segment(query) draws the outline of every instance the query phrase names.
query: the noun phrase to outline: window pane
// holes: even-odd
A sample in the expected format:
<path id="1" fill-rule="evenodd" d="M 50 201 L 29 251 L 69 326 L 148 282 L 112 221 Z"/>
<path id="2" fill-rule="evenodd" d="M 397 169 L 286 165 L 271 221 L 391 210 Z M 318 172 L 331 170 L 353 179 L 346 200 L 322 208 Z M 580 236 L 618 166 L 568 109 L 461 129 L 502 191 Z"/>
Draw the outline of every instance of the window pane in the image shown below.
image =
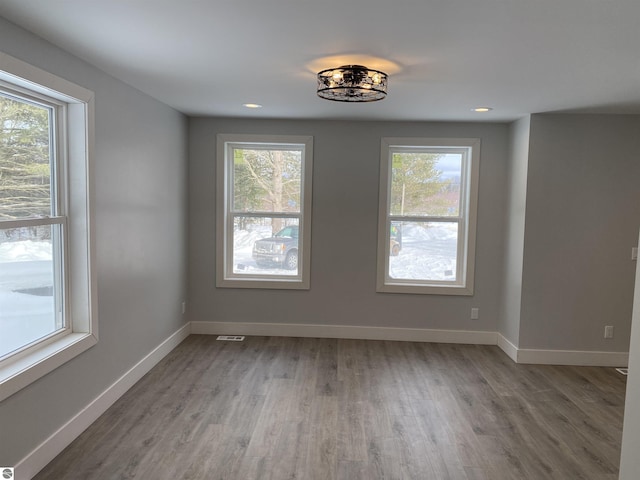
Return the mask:
<path id="1" fill-rule="evenodd" d="M 51 179 L 50 154 L 51 149 L 50 132 L 50 115 L 51 109 L 41 106 L 28 103 L 0 94 L 0 219 L 13 219 L 52 215 L 50 177 Z"/>
<path id="2" fill-rule="evenodd" d="M 259 275 L 298 276 L 298 219 L 272 217 L 268 218 L 245 216 L 235 216 L 233 239 L 233 274 Z"/>
<path id="3" fill-rule="evenodd" d="M 458 216 L 460 212 L 460 192 L 462 161 L 462 154 L 446 154 L 411 152 L 393 152 L 392 157 L 391 196 L 391 215 L 426 216 Z"/>
<path id="4" fill-rule="evenodd" d="M 240 212 L 300 212 L 301 189 L 302 150 L 240 149 L 236 147 L 233 151 L 234 158 L 233 169 L 233 210 Z"/>
<path id="5" fill-rule="evenodd" d="M 428 280 L 452 282 L 456 281 L 458 226 L 457 222 L 392 222 L 390 227 L 391 233 L 389 267 L 389 277 L 398 280 Z"/>
<path id="6" fill-rule="evenodd" d="M 54 245 L 59 244 L 52 237 L 58 234 L 60 225 L 29 227 L 7 229 L 0 229 L 0 340 L 0 357 L 54 332 L 62 327 L 61 316 L 57 315 L 55 293 L 60 293 L 60 283 L 54 281 L 54 270 L 59 263 L 55 261 Z"/>

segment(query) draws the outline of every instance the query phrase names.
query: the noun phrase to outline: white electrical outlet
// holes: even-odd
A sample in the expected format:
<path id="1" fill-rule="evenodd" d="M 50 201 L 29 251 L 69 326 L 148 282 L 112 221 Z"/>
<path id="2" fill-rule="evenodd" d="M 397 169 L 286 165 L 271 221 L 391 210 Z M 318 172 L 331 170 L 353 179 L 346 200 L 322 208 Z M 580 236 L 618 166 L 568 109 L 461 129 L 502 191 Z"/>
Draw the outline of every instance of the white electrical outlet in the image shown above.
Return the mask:
<path id="1" fill-rule="evenodd" d="M 471 311 L 471 320 L 478 320 L 479 318 L 479 308 L 472 308 Z"/>
<path id="2" fill-rule="evenodd" d="M 612 339 L 614 335 L 614 327 L 612 326 L 605 326 L 604 334 L 604 338 L 608 339 Z"/>
<path id="3" fill-rule="evenodd" d="M 181 309 L 183 315 L 184 314 L 186 313 L 186 303 L 184 300 L 181 305 Z"/>

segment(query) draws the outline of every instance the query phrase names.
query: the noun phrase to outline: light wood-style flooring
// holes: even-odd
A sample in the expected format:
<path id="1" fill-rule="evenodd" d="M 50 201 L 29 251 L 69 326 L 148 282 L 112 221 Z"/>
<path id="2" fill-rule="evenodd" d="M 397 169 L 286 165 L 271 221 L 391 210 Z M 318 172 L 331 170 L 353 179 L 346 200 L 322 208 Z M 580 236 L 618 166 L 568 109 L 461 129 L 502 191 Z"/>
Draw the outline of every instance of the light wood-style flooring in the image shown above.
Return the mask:
<path id="1" fill-rule="evenodd" d="M 248 337 L 241 343 L 216 341 L 214 336 L 189 336 L 38 475 L 37 480 L 141 479 L 146 480 L 200 479 L 213 480 L 366 480 L 385 479 L 544 480 L 617 480 L 622 429 L 625 378 L 612 368 L 516 365 L 498 347 L 380 341 L 263 337 Z"/>

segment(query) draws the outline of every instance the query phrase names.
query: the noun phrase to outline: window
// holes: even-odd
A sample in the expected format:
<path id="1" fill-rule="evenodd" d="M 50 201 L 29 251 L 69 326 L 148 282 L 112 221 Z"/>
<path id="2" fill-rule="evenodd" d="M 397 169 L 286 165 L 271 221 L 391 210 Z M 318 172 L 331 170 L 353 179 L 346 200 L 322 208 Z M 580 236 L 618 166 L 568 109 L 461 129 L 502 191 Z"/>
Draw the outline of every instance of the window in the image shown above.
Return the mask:
<path id="1" fill-rule="evenodd" d="M 217 287 L 309 289 L 311 201 L 312 137 L 289 136 L 218 135 L 218 156 Z"/>
<path id="2" fill-rule="evenodd" d="M 379 292 L 466 295 L 473 295 L 476 211 L 480 140 L 474 139 L 383 138 L 382 142 L 378 246 L 378 271 L 377 288 Z"/>
<path id="3" fill-rule="evenodd" d="M 65 190 L 58 175 L 59 156 L 57 152 L 60 136 L 55 119 L 60 118 L 62 106 L 42 97 L 29 97 L 6 88 L 0 88 L 0 263 L 3 267 L 0 271 L 0 336 L 3 340 L 0 346 L 0 360 L 39 340 L 68 329 L 67 316 L 63 313 L 65 302 L 63 239 L 66 235 L 66 214 L 60 193 Z"/>
<path id="4" fill-rule="evenodd" d="M 95 280 L 90 268 L 93 251 L 90 216 L 90 192 L 91 173 L 89 159 L 93 93 L 1 53 L 0 55 L 0 401 L 96 343 Z"/>

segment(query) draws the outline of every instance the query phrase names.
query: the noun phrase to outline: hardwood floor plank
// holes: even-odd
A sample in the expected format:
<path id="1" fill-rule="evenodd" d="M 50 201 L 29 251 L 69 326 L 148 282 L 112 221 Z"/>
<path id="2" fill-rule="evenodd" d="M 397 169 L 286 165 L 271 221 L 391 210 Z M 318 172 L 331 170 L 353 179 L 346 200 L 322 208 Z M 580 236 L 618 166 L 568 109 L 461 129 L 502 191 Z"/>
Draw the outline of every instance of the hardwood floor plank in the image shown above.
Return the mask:
<path id="1" fill-rule="evenodd" d="M 241 461 L 236 478 L 241 478 L 247 480 L 266 480 L 270 478 L 271 472 L 273 472 L 273 459 L 261 457 L 257 457 L 245 456 Z M 285 479 L 289 477 L 281 477 Z"/>
<path id="2" fill-rule="evenodd" d="M 400 450 L 397 441 L 392 437 L 374 437 L 370 439 L 368 447 L 368 462 L 370 469 L 371 479 L 398 480 L 403 478 L 400 460 Z"/>
<path id="3" fill-rule="evenodd" d="M 337 445 L 338 402 L 336 396 L 322 395 L 317 395 L 314 400 L 309 427 L 309 439 L 307 455 L 307 462 L 305 468 L 306 476 L 300 477 L 318 480 L 335 480 L 337 476 L 338 455 Z"/>
<path id="4" fill-rule="evenodd" d="M 280 438 L 282 429 L 288 419 L 288 409 L 293 397 L 293 385 L 290 380 L 284 379 L 274 378 L 271 383 L 268 393 L 266 397 L 257 422 L 250 435 L 250 441 L 247 454 L 250 456 L 261 457 L 273 457 L 278 439 Z"/>
<path id="5" fill-rule="evenodd" d="M 369 464 L 365 462 L 351 461 L 346 461 L 339 461 L 337 479 L 340 480 L 371 480 L 374 478 Z"/>
<path id="6" fill-rule="evenodd" d="M 296 473 L 302 471 L 307 462 L 309 439 L 310 435 L 307 426 L 300 422 L 288 422 L 284 424 L 273 455 L 270 459 L 272 466 L 269 475 L 264 477 L 265 479 L 280 480 L 301 478 Z"/>
<path id="7" fill-rule="evenodd" d="M 434 469 L 426 455 L 425 441 L 418 426 L 413 417 L 407 416 L 395 416 L 393 420 L 394 437 L 399 448 L 401 469 L 403 477 L 410 479 L 438 478 Z"/>
<path id="8" fill-rule="evenodd" d="M 465 472 L 468 480 L 491 480 L 486 474 L 484 468 L 474 467 L 465 467 Z"/>
<path id="9" fill-rule="evenodd" d="M 342 405 L 338 413 L 338 421 L 337 442 L 339 455 L 338 456 L 339 460 L 356 461 L 367 461 L 367 442 L 364 425 L 365 419 L 365 406 L 363 401 L 343 401 L 340 398 L 340 405 Z"/>
<path id="10" fill-rule="evenodd" d="M 317 362 L 316 383 L 316 395 L 332 396 L 336 396 L 338 391 L 338 362 L 337 341 L 332 340 L 320 343 Z"/>

